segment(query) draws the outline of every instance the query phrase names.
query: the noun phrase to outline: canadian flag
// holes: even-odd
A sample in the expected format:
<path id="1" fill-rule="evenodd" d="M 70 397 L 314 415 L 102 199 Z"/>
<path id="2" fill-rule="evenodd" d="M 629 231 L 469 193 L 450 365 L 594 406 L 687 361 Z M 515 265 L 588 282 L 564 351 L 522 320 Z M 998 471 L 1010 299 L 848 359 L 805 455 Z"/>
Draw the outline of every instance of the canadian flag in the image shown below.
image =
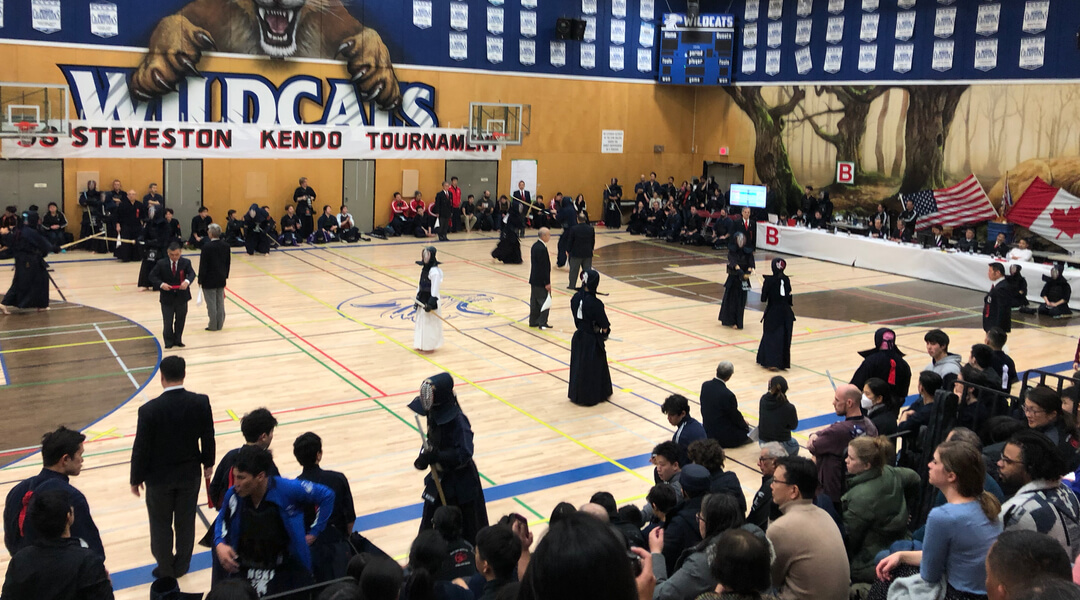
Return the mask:
<path id="1" fill-rule="evenodd" d="M 1062 247 L 1071 253 L 1080 252 L 1080 198 L 1048 184 L 1037 176 L 1027 189 L 1008 212 L 1007 217 L 1008 221 L 1022 226 Z"/>

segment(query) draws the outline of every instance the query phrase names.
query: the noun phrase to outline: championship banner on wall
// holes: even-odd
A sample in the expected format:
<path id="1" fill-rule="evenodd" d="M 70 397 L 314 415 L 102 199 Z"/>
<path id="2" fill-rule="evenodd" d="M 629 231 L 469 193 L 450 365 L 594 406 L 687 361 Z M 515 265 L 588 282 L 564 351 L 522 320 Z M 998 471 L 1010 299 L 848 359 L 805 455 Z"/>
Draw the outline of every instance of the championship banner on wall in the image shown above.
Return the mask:
<path id="1" fill-rule="evenodd" d="M 249 124 L 140 122 L 136 123 L 72 121 L 70 137 L 36 136 L 28 139 L 16 138 L 3 139 L 1 148 L 3 159 L 119 158 L 205 158 L 310 159 L 425 159 L 448 160 L 500 160 L 502 149 L 500 145 L 469 145 L 466 129 L 395 127 L 377 128 L 361 127 L 351 128 L 331 126 L 265 127 Z"/>

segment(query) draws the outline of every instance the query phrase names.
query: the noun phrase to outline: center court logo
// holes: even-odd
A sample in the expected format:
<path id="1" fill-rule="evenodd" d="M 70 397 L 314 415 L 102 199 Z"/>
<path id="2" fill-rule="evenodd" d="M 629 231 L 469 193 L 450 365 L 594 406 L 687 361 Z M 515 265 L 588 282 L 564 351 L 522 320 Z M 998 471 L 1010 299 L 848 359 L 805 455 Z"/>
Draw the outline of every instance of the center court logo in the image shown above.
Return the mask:
<path id="1" fill-rule="evenodd" d="M 451 289 L 442 291 L 441 307 L 443 318 L 460 330 L 473 330 L 508 325 L 511 319 L 521 322 L 527 320 L 528 305 L 526 301 L 504 294 Z M 365 323 L 387 329 L 413 330 L 418 309 L 414 305 L 414 294 L 395 290 L 354 297 L 344 301 L 337 307 L 340 311 Z"/>

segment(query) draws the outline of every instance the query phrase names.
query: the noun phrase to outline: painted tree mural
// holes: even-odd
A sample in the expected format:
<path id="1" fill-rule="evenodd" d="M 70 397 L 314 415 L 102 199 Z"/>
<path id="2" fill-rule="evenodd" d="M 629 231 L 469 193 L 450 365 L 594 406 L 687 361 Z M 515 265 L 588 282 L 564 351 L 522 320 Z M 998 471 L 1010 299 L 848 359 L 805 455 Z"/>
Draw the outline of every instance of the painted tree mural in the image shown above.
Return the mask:
<path id="1" fill-rule="evenodd" d="M 763 99 L 761 87 L 745 87 L 725 86 L 724 90 L 750 119 L 753 123 L 756 135 L 754 154 L 754 162 L 758 178 L 761 182 L 769 187 L 769 202 L 771 207 L 786 207 L 788 203 L 802 195 L 803 191 L 795 177 L 783 138 L 786 117 L 790 116 L 805 96 L 805 90 L 800 87 L 793 88 L 787 101 L 773 106 Z"/>
<path id="2" fill-rule="evenodd" d="M 937 86 L 910 86 L 906 88 L 909 96 L 909 105 L 906 118 L 905 147 L 906 166 L 899 192 L 907 194 L 930 188 L 946 187 L 945 158 L 946 143 L 961 98 L 970 86 L 964 85 L 941 85 Z"/>

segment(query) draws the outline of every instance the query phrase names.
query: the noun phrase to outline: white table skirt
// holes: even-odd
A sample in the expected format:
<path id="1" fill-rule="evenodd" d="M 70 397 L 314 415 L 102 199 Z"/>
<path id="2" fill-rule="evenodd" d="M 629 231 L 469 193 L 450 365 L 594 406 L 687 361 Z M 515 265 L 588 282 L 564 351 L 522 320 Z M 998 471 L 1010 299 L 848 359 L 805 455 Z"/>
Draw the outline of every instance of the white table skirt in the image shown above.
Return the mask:
<path id="1" fill-rule="evenodd" d="M 993 259 L 985 255 L 925 249 L 916 245 L 840 233 L 833 234 L 825 231 L 774 225 L 759 221 L 757 235 L 757 249 L 795 255 L 986 292 L 990 289 L 990 282 L 987 276 L 987 266 Z M 1049 275 L 1050 267 L 1042 264 L 1026 262 L 1021 264 L 1023 274 L 1028 283 L 1029 300 L 1037 304 L 1042 302 L 1039 293 L 1044 286 L 1043 275 Z M 1065 276 L 1075 291 L 1080 281 L 1080 269 L 1066 268 Z M 1080 293 L 1073 293 L 1069 306 L 1074 309 L 1080 309 Z M 1008 273 L 1009 261 L 1001 261 Z"/>

